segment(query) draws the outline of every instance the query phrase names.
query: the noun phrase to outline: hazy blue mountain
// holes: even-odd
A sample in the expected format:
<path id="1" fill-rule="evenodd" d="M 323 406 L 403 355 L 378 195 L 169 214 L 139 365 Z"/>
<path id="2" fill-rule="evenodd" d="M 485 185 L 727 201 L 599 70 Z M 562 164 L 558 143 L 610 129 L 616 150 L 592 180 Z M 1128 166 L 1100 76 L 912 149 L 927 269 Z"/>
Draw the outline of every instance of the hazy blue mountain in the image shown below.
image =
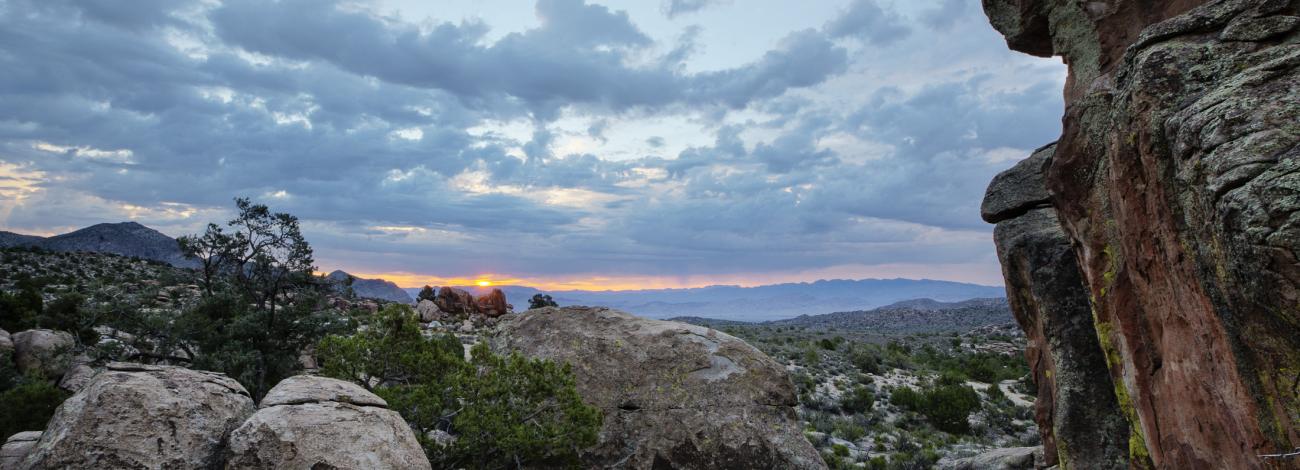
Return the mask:
<path id="1" fill-rule="evenodd" d="M 932 333 L 963 333 L 984 327 L 1010 326 L 1007 331 L 1019 333 L 1007 301 L 1004 297 L 971 299 L 958 302 L 943 302 L 926 298 L 908 300 L 869 310 L 839 312 L 817 315 L 802 315 L 798 317 L 764 322 L 741 322 L 733 320 L 721 320 L 694 316 L 676 317 L 672 320 L 718 328 L 739 325 L 791 326 L 817 330 L 856 331 L 897 334 Z"/>
<path id="2" fill-rule="evenodd" d="M 352 276 L 354 280 L 352 286 L 353 291 L 357 297 L 372 298 L 404 303 L 413 303 L 413 296 L 392 282 L 381 279 L 365 279 Z M 341 270 L 337 270 L 330 273 L 327 277 L 331 280 L 341 283 L 351 275 Z"/>
<path id="3" fill-rule="evenodd" d="M 706 318 L 751 321 L 764 321 L 835 312 L 866 310 L 906 300 L 924 298 L 942 302 L 960 301 L 969 299 L 1004 297 L 1004 288 L 946 281 L 901 279 L 865 279 L 861 280 L 821 280 L 809 283 L 789 283 L 753 287 L 713 286 L 699 288 L 616 291 L 546 291 L 561 305 L 590 305 L 607 306 L 650 318 L 663 318 L 693 316 Z M 495 286 L 502 289 L 517 311 L 527 308 L 529 298 L 540 290 L 524 286 Z M 476 294 L 485 292 L 484 287 L 461 287 Z M 414 296 L 420 289 L 406 289 Z"/>
<path id="4" fill-rule="evenodd" d="M 176 240 L 158 231 L 134 222 L 98 224 L 69 233 L 45 238 L 8 232 L 0 232 L 0 247 L 33 246 L 52 251 L 67 252 L 81 251 L 113 254 L 165 262 L 174 266 L 192 268 L 198 266 L 198 262 L 183 255 Z"/>

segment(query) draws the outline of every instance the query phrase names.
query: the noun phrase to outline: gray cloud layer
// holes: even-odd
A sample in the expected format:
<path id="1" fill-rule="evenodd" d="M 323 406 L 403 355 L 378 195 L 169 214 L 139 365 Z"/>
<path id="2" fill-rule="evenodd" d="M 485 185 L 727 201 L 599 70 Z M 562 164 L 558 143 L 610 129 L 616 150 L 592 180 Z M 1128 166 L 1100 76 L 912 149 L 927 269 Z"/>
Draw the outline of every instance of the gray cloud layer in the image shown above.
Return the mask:
<path id="1" fill-rule="evenodd" d="M 0 207 L 0 224 L 15 230 L 49 230 L 106 217 L 133 216 L 179 232 L 217 216 L 235 195 L 249 195 L 306 218 L 323 260 L 363 271 L 403 271 L 447 275 L 497 271 L 532 277 L 588 273 L 659 276 L 812 271 L 843 265 L 991 263 L 991 246 L 976 207 L 990 175 L 1059 133 L 1059 73 L 1030 68 L 1016 72 L 1022 81 L 1008 85 L 1002 48 L 970 2 L 951 0 L 911 17 L 873 0 L 854 0 L 820 28 L 789 31 L 769 51 L 730 67 L 689 72 L 695 34 L 688 29 L 674 45 L 650 36 L 625 12 L 577 0 L 541 0 L 535 5 L 539 26 L 488 40 L 491 25 L 476 20 L 414 24 L 351 7 L 351 2 L 229 0 L 222 2 L 0 0 L 0 131 L 0 177 L 36 184 L 0 183 L 9 204 Z M 663 155 L 672 138 L 645 131 L 634 139 L 648 154 L 613 160 L 597 152 L 560 152 L 562 122 L 587 119 L 579 135 L 609 145 L 615 128 L 662 118 L 694 125 L 714 142 Z M 532 130 L 529 140 L 483 129 L 502 122 L 526 123 Z M 671 16 L 693 12 L 713 2 L 673 0 L 665 10 Z M 913 80 L 894 75 L 934 64 L 958 64 Z M 959 59 L 925 47 L 968 48 Z"/>

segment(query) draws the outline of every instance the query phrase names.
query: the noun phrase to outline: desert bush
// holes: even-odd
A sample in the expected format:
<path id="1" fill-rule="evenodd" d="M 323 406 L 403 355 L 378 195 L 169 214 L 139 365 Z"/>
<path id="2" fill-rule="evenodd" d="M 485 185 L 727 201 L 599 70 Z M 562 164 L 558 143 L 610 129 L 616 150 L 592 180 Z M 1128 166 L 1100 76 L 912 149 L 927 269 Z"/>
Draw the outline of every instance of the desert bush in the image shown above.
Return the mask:
<path id="1" fill-rule="evenodd" d="M 850 413 L 864 413 L 870 411 L 874 404 L 875 397 L 871 390 L 864 386 L 858 385 L 847 391 L 841 399 L 840 405 L 843 410 Z"/>
<path id="2" fill-rule="evenodd" d="M 19 375 L 10 358 L 5 355 L 0 355 L 0 441 L 18 432 L 43 430 L 56 409 L 69 395 L 42 377 Z"/>
<path id="3" fill-rule="evenodd" d="M 534 309 L 548 307 L 558 307 L 558 305 L 550 295 L 540 293 L 533 295 L 529 302 L 529 309 Z"/>
<path id="4" fill-rule="evenodd" d="M 471 360 L 465 360 L 460 342 L 450 334 L 428 340 L 421 335 L 415 313 L 407 306 L 393 304 L 381 311 L 367 327 L 351 337 L 331 336 L 322 340 L 317 350 L 326 375 L 356 382 L 382 396 L 413 428 L 436 468 L 507 468 L 519 465 L 542 467 L 577 466 L 580 450 L 595 444 L 602 419 L 598 409 L 581 402 L 569 364 L 526 358 L 515 353 L 503 356 L 494 353 L 483 343 L 471 350 Z M 447 446 L 426 437 L 437 430 L 457 437 Z"/>

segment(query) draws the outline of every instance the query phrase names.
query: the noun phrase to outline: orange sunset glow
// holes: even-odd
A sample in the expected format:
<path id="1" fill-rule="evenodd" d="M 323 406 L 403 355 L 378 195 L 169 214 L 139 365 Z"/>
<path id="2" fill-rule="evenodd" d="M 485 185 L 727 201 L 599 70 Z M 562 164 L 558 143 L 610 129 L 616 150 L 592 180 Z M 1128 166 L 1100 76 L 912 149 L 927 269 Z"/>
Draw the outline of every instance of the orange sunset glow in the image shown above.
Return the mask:
<path id="1" fill-rule="evenodd" d="M 474 286 L 481 287 L 506 286 L 528 286 L 543 290 L 621 291 L 625 290 L 695 288 L 713 285 L 733 285 L 747 287 L 781 283 L 808 282 L 819 279 L 904 278 L 925 278 L 934 265 L 889 264 L 885 265 L 850 265 L 814 270 L 768 273 L 746 273 L 686 276 L 597 275 L 593 274 L 549 277 L 515 276 L 499 273 L 484 273 L 473 276 L 442 276 L 405 272 L 379 272 L 344 269 L 360 278 L 389 280 L 401 287 L 442 286 Z M 989 277 L 989 267 L 979 264 L 942 265 L 946 276 L 937 276 L 943 280 L 979 283 Z"/>

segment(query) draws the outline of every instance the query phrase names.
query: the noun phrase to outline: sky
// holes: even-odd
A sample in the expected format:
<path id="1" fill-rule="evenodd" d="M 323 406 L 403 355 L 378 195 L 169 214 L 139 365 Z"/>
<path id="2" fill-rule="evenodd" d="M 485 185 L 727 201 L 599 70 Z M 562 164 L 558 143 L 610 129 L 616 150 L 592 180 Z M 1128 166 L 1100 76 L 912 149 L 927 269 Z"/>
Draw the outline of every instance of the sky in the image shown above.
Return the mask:
<path id="1" fill-rule="evenodd" d="M 403 286 L 466 284 L 482 280 L 557 289 L 619 289 L 905 277 L 1002 284 L 990 227 L 979 219 L 979 202 L 991 177 L 1059 136 L 1065 69 L 1058 61 L 1009 52 L 974 0 L 609 0 L 489 0 L 455 1 L 377 0 L 0 0 L 0 168 L 0 230 L 49 235 L 97 223 L 134 220 L 177 237 L 230 218 L 234 197 L 244 196 L 300 217 L 320 268 L 394 280 Z"/>

